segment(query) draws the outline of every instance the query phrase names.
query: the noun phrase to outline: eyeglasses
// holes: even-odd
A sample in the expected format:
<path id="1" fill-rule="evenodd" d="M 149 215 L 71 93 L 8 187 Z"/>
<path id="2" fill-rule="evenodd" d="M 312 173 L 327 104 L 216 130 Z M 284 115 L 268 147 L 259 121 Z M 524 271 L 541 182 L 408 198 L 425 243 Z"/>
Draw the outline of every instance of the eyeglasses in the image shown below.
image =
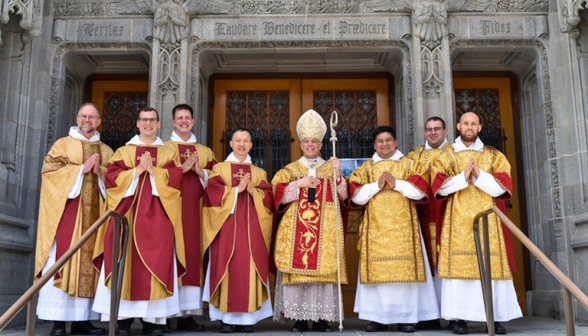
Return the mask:
<path id="1" fill-rule="evenodd" d="M 444 128 L 442 127 L 436 127 L 432 128 L 425 128 L 425 130 L 427 133 L 438 132 L 442 130 Z"/>
<path id="2" fill-rule="evenodd" d="M 84 120 L 82 119 L 87 119 L 91 121 L 93 121 L 98 119 L 101 118 L 97 116 L 85 115 L 78 115 L 77 118 Z"/>
<path id="3" fill-rule="evenodd" d="M 138 120 L 142 123 L 154 123 L 158 121 L 158 119 L 156 118 L 139 118 Z"/>

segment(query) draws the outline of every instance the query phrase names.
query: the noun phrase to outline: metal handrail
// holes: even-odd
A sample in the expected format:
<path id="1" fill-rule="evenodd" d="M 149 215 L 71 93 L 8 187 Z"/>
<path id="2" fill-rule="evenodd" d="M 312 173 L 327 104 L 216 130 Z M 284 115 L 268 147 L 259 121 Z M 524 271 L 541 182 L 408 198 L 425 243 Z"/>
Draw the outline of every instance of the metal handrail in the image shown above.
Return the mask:
<path id="1" fill-rule="evenodd" d="M 515 225 L 498 207 L 494 206 L 493 208 L 477 214 L 474 219 L 474 239 L 475 239 L 481 278 L 482 287 L 487 318 L 488 335 L 495 336 L 494 324 L 491 276 L 491 266 L 489 244 L 488 221 L 488 214 L 495 213 L 511 232 L 547 269 L 564 287 L 564 308 L 566 324 L 566 336 L 575 336 L 574 310 L 572 299 L 572 295 L 588 310 L 588 298 L 547 256 Z M 480 251 L 479 221 L 482 217 L 484 221 L 484 249 L 482 258 Z"/>
<path id="2" fill-rule="evenodd" d="M 62 257 L 58 259 L 52 267 L 44 274 L 0 317 L 0 331 L 19 313 L 26 304 L 30 302 L 27 312 L 26 336 L 35 336 L 36 318 L 36 307 L 37 293 L 64 265 L 83 245 L 110 217 L 114 218 L 115 224 L 113 242 L 113 266 L 111 283 L 116 284 L 116 290 L 111 290 L 109 333 L 110 336 L 114 336 L 115 334 L 118 312 L 120 293 L 122 286 L 122 277 L 124 269 L 128 238 L 128 221 L 124 216 L 109 209 L 68 249 Z M 119 246 L 119 236 L 122 229 L 122 248 L 120 262 L 118 258 Z"/>

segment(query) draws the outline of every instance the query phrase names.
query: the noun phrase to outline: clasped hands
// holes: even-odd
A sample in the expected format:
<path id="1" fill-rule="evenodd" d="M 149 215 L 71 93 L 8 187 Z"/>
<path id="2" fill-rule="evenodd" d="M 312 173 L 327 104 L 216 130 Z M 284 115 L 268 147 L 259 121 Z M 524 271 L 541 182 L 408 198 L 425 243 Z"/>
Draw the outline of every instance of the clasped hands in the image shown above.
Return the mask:
<path id="1" fill-rule="evenodd" d="M 378 182 L 378 186 L 381 190 L 384 189 L 394 189 L 396 184 L 396 180 L 393 175 L 390 172 L 386 171 L 379 177 Z"/>
<path id="2" fill-rule="evenodd" d="M 471 182 L 469 181 L 473 182 L 472 174 L 476 179 L 478 178 L 480 174 L 480 170 L 476 163 L 473 157 L 466 167 L 464 171 L 464 173 L 466 181 Z"/>
<path id="3" fill-rule="evenodd" d="M 153 159 L 151 156 L 149 152 L 145 152 L 141 155 L 139 165 L 136 167 L 137 171 L 136 169 L 137 176 L 141 175 L 142 173 L 146 171 L 150 174 L 153 174 L 154 167 L 153 166 Z"/>
<path id="4" fill-rule="evenodd" d="M 251 195 L 253 195 L 253 186 L 252 186 L 250 173 L 246 173 L 244 177 L 241 179 L 237 188 L 238 193 L 240 193 L 246 190 Z"/>
<path id="5" fill-rule="evenodd" d="M 85 174 L 90 172 L 90 171 L 94 172 L 97 176 L 101 178 L 103 174 L 102 175 L 102 171 L 100 161 L 100 155 L 98 154 L 94 154 L 91 156 L 84 162 L 83 167 L 83 173 Z"/>
<path id="6" fill-rule="evenodd" d="M 199 162 L 197 149 L 196 151 L 196 148 L 195 150 L 186 160 L 182 165 L 183 171 L 185 173 L 191 170 L 199 176 L 199 177 L 204 178 L 204 174 L 203 169 L 199 166 L 198 162 Z"/>

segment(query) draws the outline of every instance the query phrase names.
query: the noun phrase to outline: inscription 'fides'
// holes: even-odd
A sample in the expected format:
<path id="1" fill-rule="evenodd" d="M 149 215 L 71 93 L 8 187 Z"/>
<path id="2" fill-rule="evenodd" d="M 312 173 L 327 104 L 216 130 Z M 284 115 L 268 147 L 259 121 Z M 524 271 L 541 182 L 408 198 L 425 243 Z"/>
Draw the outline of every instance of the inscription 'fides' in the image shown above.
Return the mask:
<path id="1" fill-rule="evenodd" d="M 480 20 L 481 24 L 482 32 L 483 35 L 496 34 L 507 34 L 511 33 L 511 23 L 500 22 L 492 20 Z"/>
<path id="2" fill-rule="evenodd" d="M 124 25 L 106 24 L 85 23 L 83 26 L 83 32 L 86 36 L 93 37 L 115 37 L 122 36 L 124 32 Z"/>

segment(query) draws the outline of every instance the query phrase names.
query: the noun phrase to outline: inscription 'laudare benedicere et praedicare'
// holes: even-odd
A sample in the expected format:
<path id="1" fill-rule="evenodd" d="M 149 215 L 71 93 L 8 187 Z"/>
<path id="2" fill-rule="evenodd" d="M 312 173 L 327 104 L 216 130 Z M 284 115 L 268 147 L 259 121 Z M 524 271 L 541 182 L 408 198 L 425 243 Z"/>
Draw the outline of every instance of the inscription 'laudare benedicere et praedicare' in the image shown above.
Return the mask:
<path id="1" fill-rule="evenodd" d="M 388 30 L 386 22 L 368 22 L 352 20 L 340 20 L 336 21 L 326 20 L 315 20 L 304 22 L 290 22 L 278 20 L 279 21 L 263 21 L 258 24 L 254 23 L 242 24 L 244 23 L 216 22 L 214 26 L 214 32 L 216 36 L 255 36 L 259 34 L 262 36 L 316 36 L 327 37 L 334 33 L 341 37 L 348 36 L 378 36 L 387 34 Z"/>

